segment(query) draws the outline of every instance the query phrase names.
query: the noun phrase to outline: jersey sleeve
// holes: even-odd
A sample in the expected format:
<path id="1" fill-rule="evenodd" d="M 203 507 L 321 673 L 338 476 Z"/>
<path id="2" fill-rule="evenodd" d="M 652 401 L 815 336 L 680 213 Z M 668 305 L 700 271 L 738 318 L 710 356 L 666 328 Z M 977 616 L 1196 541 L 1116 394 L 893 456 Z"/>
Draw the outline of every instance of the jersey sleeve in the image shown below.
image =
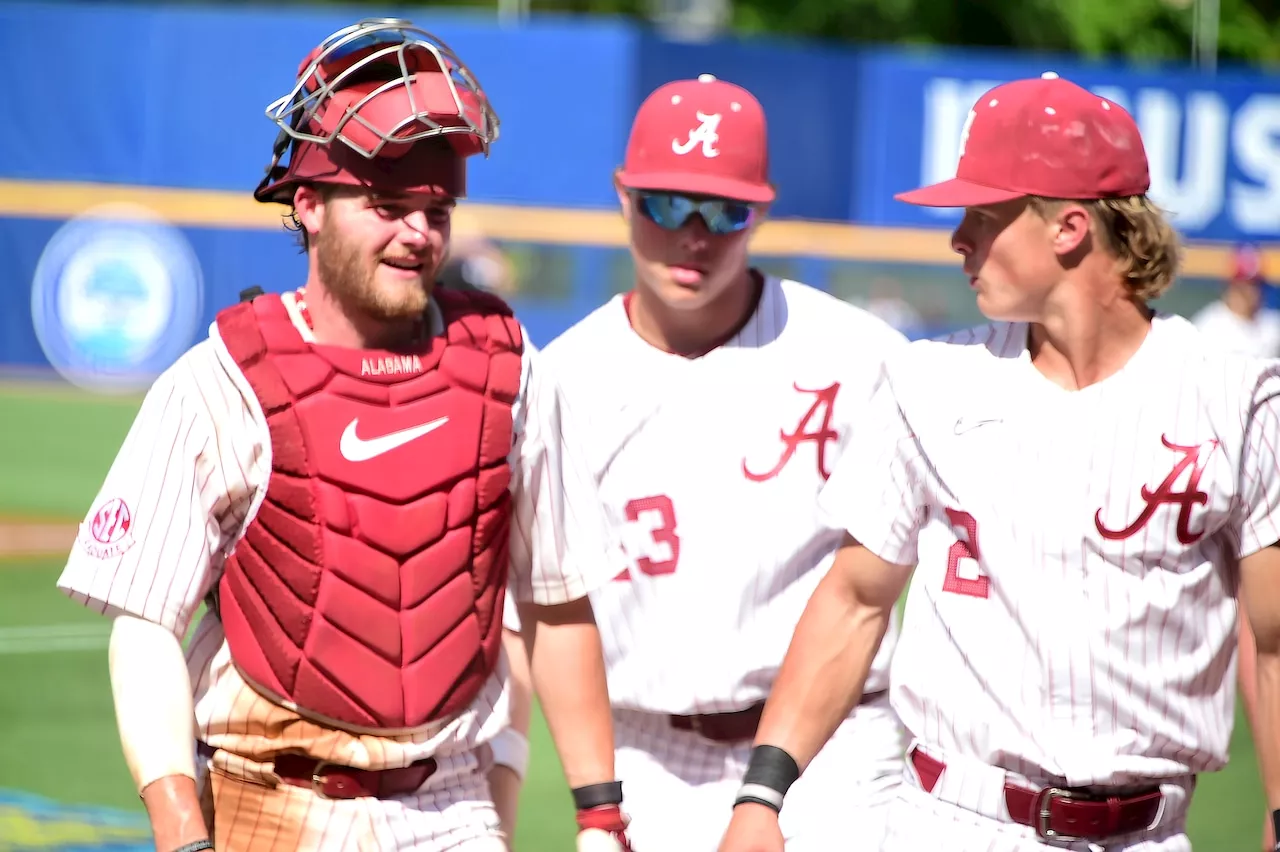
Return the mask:
<path id="1" fill-rule="evenodd" d="M 552 606 L 578 599 L 619 573 L 620 556 L 610 545 L 603 507 L 581 449 L 585 443 L 562 387 L 548 371 L 545 357 L 529 346 L 523 358 L 521 403 L 516 415 L 513 455 L 513 514 L 511 548 L 511 593 L 517 600 Z"/>
<path id="2" fill-rule="evenodd" d="M 223 548 L 237 524 L 228 514 L 233 509 L 209 407 L 196 377 L 200 371 L 182 359 L 157 379 L 148 393 L 85 518 L 56 586 L 66 595 L 108 616 L 126 614 L 152 621 L 184 637 L 194 615 L 214 581 L 213 556 Z"/>
<path id="3" fill-rule="evenodd" d="M 1243 558 L 1280 541 L 1280 416 L 1280 363 L 1270 361 L 1256 383 L 1245 418 L 1245 429 L 1240 471 L 1243 519 L 1241 524 L 1239 557 Z"/>
<path id="4" fill-rule="evenodd" d="M 926 506 L 924 488 L 923 461 L 918 443 L 898 404 L 888 378 L 883 369 L 862 415 L 856 419 L 852 438 L 819 495 L 819 508 L 831 525 L 845 530 L 865 547 L 887 562 L 913 566 L 917 560 L 917 537 Z"/>
<path id="5" fill-rule="evenodd" d="M 513 596 L 509 594 L 504 598 L 503 627 L 506 629 L 517 633 L 521 632 L 521 623 L 515 600 Z"/>

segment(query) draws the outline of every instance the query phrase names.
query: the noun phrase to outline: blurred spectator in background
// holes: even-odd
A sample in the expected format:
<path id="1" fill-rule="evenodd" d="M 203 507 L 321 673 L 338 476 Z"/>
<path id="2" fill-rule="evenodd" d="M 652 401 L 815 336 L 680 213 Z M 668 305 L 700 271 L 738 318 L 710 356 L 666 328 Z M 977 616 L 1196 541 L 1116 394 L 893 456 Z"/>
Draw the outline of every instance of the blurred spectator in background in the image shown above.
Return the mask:
<path id="1" fill-rule="evenodd" d="M 1270 286 L 1264 278 L 1261 253 L 1255 246 L 1241 245 L 1233 252 L 1229 277 L 1221 297 L 1203 308 L 1192 317 L 1192 322 L 1207 337 L 1228 349 L 1260 357 L 1280 357 L 1280 312 L 1266 306 L 1266 289 Z"/>
<path id="2" fill-rule="evenodd" d="M 441 286 L 455 290 L 480 290 L 493 293 L 506 300 L 515 295 L 517 278 L 514 265 L 497 244 L 486 237 L 474 236 L 458 240 L 452 247 L 448 258 L 438 274 L 438 281 Z"/>
<path id="3" fill-rule="evenodd" d="M 896 279 L 886 276 L 880 276 L 871 282 L 868 297 L 864 306 L 866 310 L 886 322 L 897 330 L 908 336 L 919 333 L 925 324 L 924 319 L 919 312 L 905 297 L 901 283 Z"/>

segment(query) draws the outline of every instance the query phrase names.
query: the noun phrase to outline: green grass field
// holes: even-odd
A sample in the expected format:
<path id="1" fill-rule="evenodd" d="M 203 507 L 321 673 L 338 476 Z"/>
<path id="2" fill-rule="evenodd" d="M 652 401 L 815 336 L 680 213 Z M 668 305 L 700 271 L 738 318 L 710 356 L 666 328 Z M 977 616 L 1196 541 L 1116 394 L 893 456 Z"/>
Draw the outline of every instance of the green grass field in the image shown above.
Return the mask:
<path id="1" fill-rule="evenodd" d="M 60 560 L 0 560 L 0 741 L 0 793 L 22 790 L 68 805 L 103 805 L 137 815 L 142 812 L 119 749 L 107 676 L 106 651 L 107 626 L 103 619 L 62 597 L 54 588 Z M 30 516 L 77 520 L 84 514 L 137 408 L 138 400 L 91 397 L 74 391 L 21 384 L 0 385 L 0 516 Z M 1237 724 L 1230 765 L 1225 771 L 1202 779 L 1193 804 L 1191 834 L 1197 851 L 1218 852 L 1258 849 L 1264 807 L 1249 733 L 1241 717 Z M 523 796 L 516 848 L 533 852 L 556 852 L 573 849 L 573 820 L 568 793 L 542 720 L 534 719 L 532 764 Z M 111 832 L 88 830 L 71 821 L 34 821 L 0 796 L 0 852 L 34 849 L 88 850 Z"/>

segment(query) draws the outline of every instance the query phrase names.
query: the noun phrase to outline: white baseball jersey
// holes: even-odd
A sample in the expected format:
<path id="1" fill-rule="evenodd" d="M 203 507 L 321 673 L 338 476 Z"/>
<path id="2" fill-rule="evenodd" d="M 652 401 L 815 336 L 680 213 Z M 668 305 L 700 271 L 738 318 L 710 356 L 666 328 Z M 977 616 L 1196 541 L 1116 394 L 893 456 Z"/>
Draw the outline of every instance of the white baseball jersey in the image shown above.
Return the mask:
<path id="1" fill-rule="evenodd" d="M 1252 319 L 1247 319 L 1235 313 L 1220 299 L 1206 306 L 1189 319 L 1208 340 L 1230 351 L 1266 358 L 1280 357 L 1280 312 L 1269 309 L 1260 310 Z"/>
<path id="2" fill-rule="evenodd" d="M 263 499 L 270 474 L 268 426 L 252 392 L 220 340 L 215 323 L 208 339 L 193 347 L 154 383 L 80 530 L 80 534 L 57 585 L 65 593 L 108 615 L 126 613 L 160 623 L 182 638 L 202 601 L 219 580 L 223 563 Z M 608 553 L 607 532 L 593 483 L 575 448 L 584 440 L 570 419 L 567 401 L 540 364 L 541 355 L 526 341 L 519 397 L 513 410 L 515 437 L 511 453 L 513 508 L 510 580 L 511 595 L 546 605 L 575 600 L 616 574 L 621 555 Z M 234 666 L 218 618 L 207 612 L 186 652 L 194 690 L 198 737 L 210 745 L 250 759 L 276 753 L 282 741 L 315 757 L 362 768 L 401 766 L 429 755 L 467 750 L 489 739 L 506 724 L 505 660 L 467 712 L 407 736 L 386 737 L 350 734 L 312 723 L 266 699 L 247 686 Z M 305 339 L 313 339 L 291 293 L 284 300 Z"/>
<path id="3" fill-rule="evenodd" d="M 868 418 L 877 431 L 848 452 L 822 494 L 822 506 L 870 550 L 891 563 L 915 566 L 892 674 L 892 701 L 908 730 L 926 744 L 1031 777 L 1063 777 L 1069 785 L 1112 784 L 1214 770 L 1225 764 L 1233 717 L 1236 604 L 1233 588 L 1236 561 L 1280 539 L 1280 481 L 1276 445 L 1280 429 L 1280 363 L 1219 352 L 1182 318 L 1161 315 L 1130 362 L 1120 372 L 1088 388 L 1069 392 L 1045 378 L 1029 361 L 1026 324 L 996 323 L 940 341 L 916 341 L 889 362 Z"/>
<path id="4" fill-rule="evenodd" d="M 630 561 L 625 574 L 590 594 L 604 643 L 613 706 L 662 713 L 691 714 L 739 709 L 766 698 L 798 619 L 844 533 L 820 519 L 816 496 L 842 452 L 859 438 L 865 406 L 885 353 L 906 343 L 903 335 L 868 313 L 800 283 L 767 279 L 756 312 L 727 343 L 696 359 L 669 354 L 646 343 L 630 328 L 624 296 L 617 296 L 548 345 L 542 353 L 576 408 L 589 466 L 616 537 Z M 887 637 L 867 689 L 883 689 L 895 635 Z"/>

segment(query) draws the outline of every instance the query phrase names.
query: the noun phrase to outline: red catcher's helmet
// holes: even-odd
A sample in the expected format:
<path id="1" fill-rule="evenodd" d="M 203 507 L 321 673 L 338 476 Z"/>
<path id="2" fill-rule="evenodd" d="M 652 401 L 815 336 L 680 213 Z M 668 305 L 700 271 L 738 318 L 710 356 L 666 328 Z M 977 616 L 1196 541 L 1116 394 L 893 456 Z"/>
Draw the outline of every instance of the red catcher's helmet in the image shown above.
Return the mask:
<path id="1" fill-rule="evenodd" d="M 499 120 L 474 75 L 442 40 L 402 19 L 364 19 L 329 36 L 302 61 L 293 90 L 270 104 L 265 114 L 282 129 L 274 144 L 272 162 L 253 196 L 259 201 L 291 204 L 297 184 L 314 182 L 367 187 L 389 191 L 422 192 L 458 198 L 466 194 L 466 158 L 481 152 L 487 157 L 491 143 L 498 138 Z"/>

